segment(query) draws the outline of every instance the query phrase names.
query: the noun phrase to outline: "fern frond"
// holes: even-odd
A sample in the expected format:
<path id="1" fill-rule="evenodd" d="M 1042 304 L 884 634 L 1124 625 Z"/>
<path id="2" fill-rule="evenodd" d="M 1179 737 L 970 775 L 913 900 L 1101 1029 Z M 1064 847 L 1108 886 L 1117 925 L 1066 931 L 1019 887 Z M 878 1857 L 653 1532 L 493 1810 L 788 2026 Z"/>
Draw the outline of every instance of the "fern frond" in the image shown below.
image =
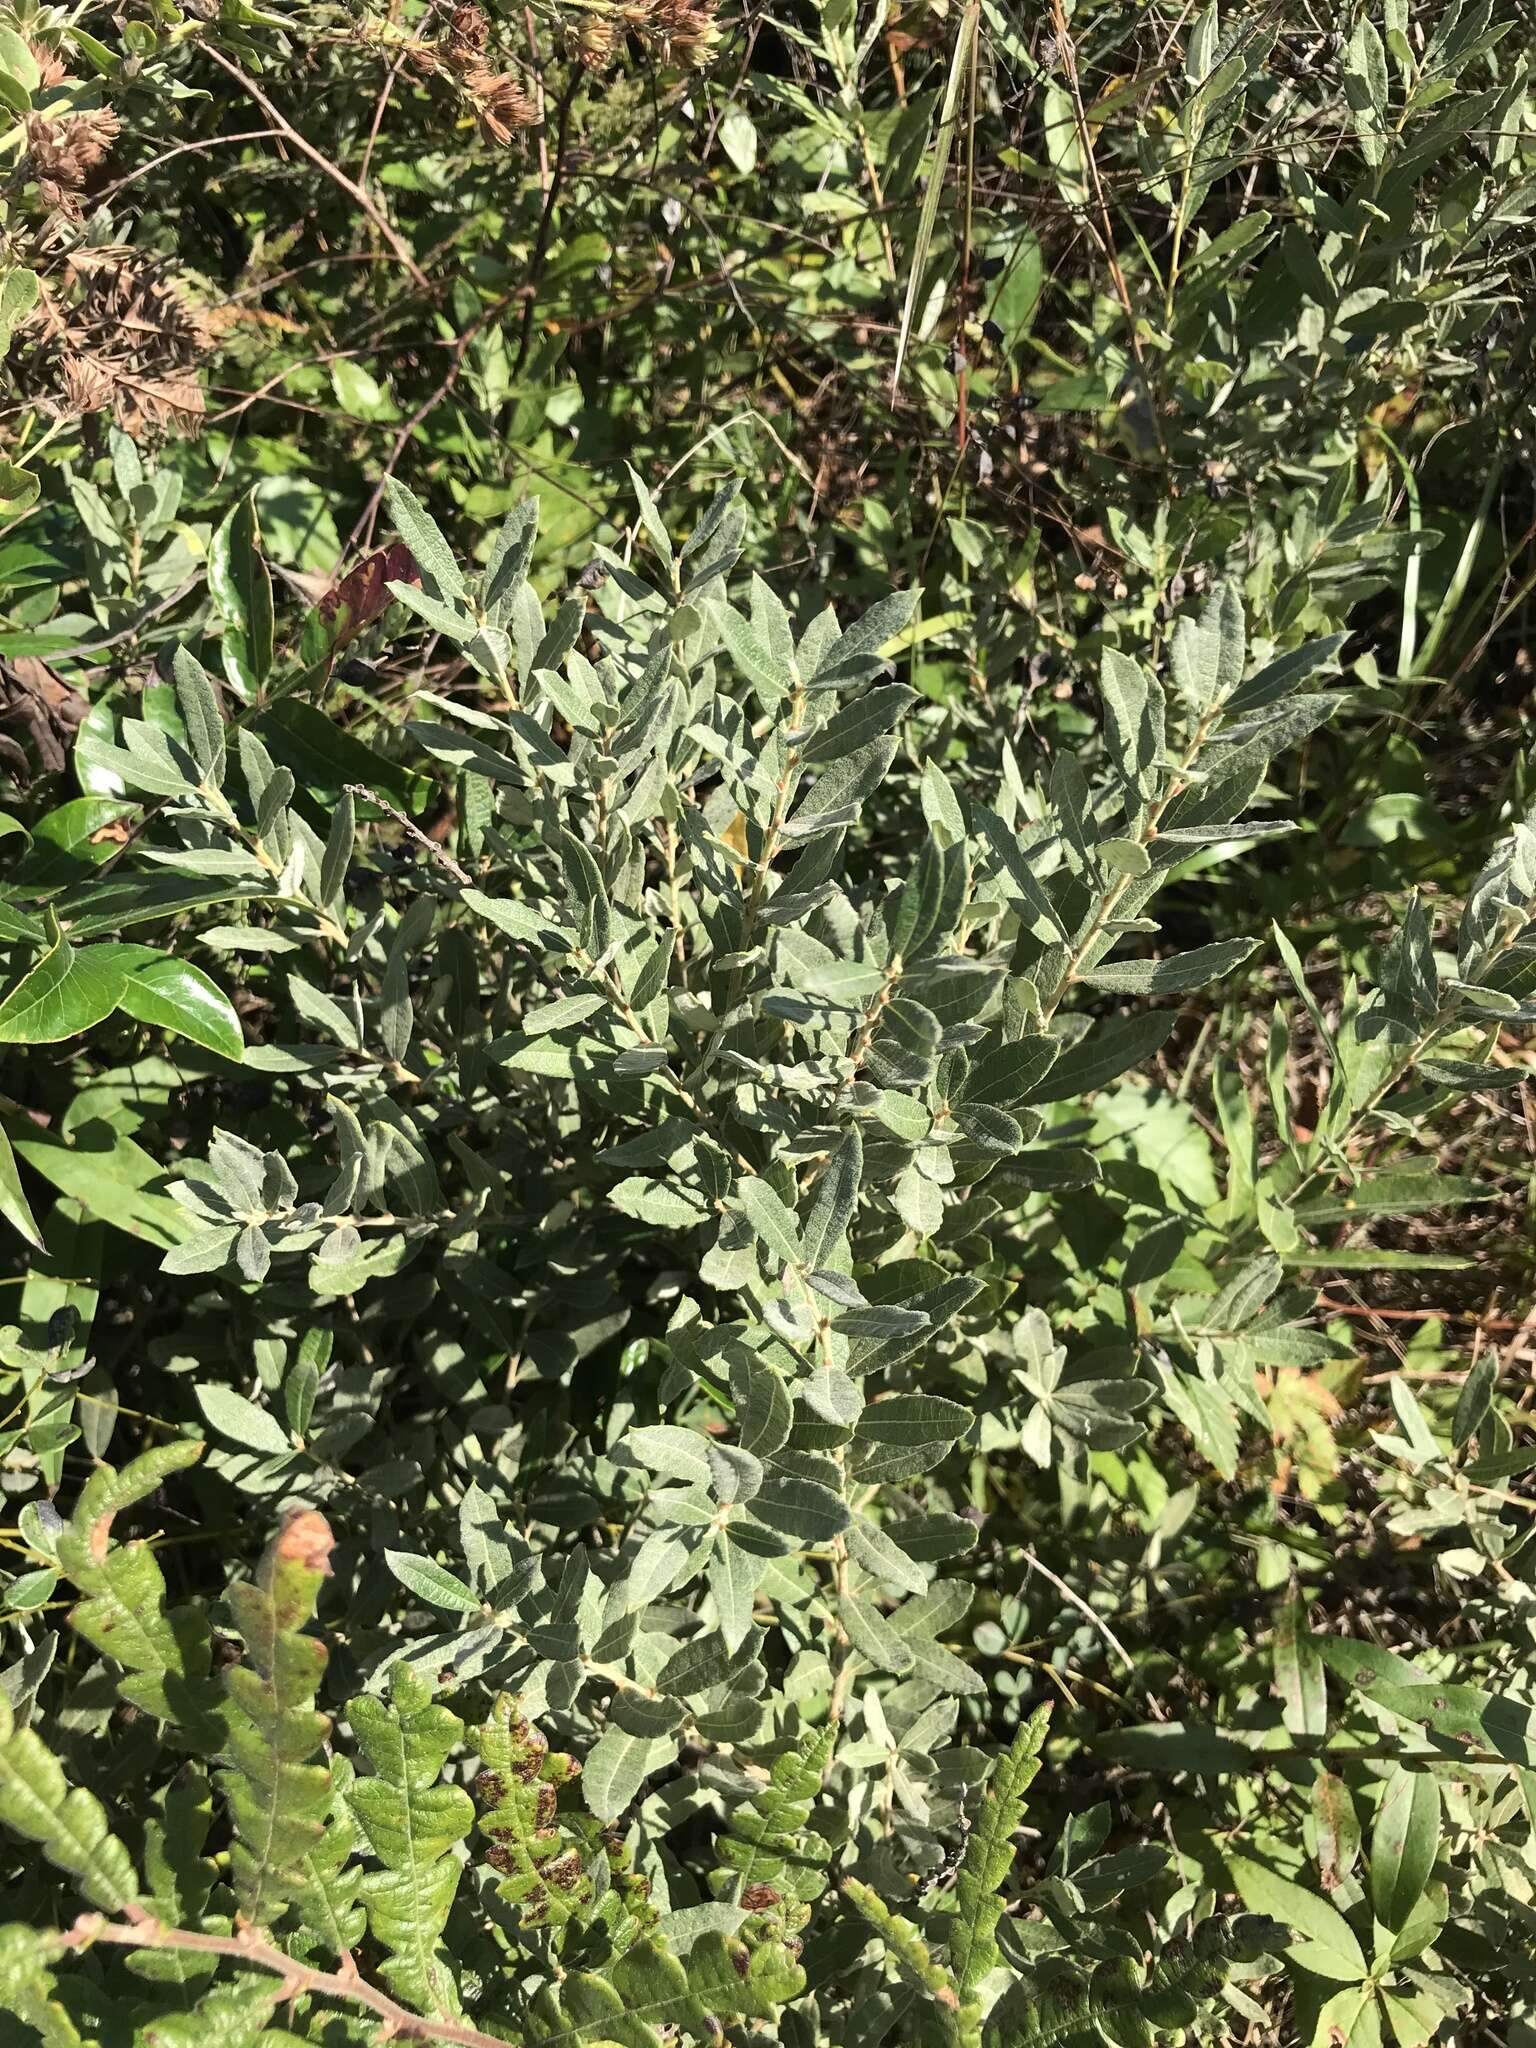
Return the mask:
<path id="1" fill-rule="evenodd" d="M 949 1970 L 935 1959 L 918 1927 L 885 1903 L 870 1886 L 851 1878 L 843 1881 L 842 1893 L 879 1937 L 903 1976 L 931 1999 L 931 2010 L 940 2038 L 958 2048 L 963 2038 L 961 1999 Z"/>
<path id="2" fill-rule="evenodd" d="M 177 1440 L 141 1453 L 120 1470 L 102 1463 L 84 1484 L 69 1525 L 69 1535 L 84 1544 L 92 1557 L 99 1561 L 106 1553 L 112 1523 L 116 1516 L 154 1493 L 169 1478 L 199 1462 L 205 1446 L 198 1440 Z"/>
<path id="3" fill-rule="evenodd" d="M 585 1869 L 580 1843 L 561 1830 L 557 1822 L 558 1788 L 578 1776 L 580 1767 L 571 1756 L 551 1752 L 543 1734 L 519 1713 L 514 1697 L 502 1694 L 475 1739 L 483 1763 L 474 1788 L 489 1810 L 479 1820 L 479 1831 L 491 1841 L 485 1860 L 501 1874 L 500 1895 L 521 1907 L 525 1925 L 562 1924 L 592 1904 L 594 1886 Z"/>
<path id="4" fill-rule="evenodd" d="M 1050 1709 L 1044 1705 L 1020 1728 L 1009 1750 L 999 1761 L 990 1778 L 955 1881 L 956 1914 L 950 1941 L 950 1959 L 956 1983 L 963 1997 L 973 1992 L 999 1960 L 994 1931 L 1004 1909 L 1000 1892 L 1015 1859 L 1013 1837 L 1022 1820 L 1026 1792 L 1038 1771 Z"/>
<path id="5" fill-rule="evenodd" d="M 328 1656 L 323 1642 L 301 1632 L 313 1614 L 333 1543 L 329 1524 L 316 1510 L 299 1510 L 286 1517 L 268 1548 L 255 1582 L 232 1585 L 228 1596 L 247 1659 L 223 1675 L 231 1710 L 225 1769 L 217 1779 L 237 1831 L 231 1859 L 240 1910 L 253 1927 L 269 1927 L 305 1884 L 304 1860 L 321 1842 L 331 1795 L 331 1775 L 326 1765 L 312 1761 L 329 1733 L 330 1721 L 312 1705 Z"/>
<path id="6" fill-rule="evenodd" d="M 391 1703 L 367 1695 L 354 1699 L 347 1710 L 351 1724 L 377 1775 L 356 1780 L 349 1793 L 350 1805 L 383 1869 L 365 1874 L 360 1887 L 372 1935 L 391 1955 L 381 1973 L 395 1995 L 422 2012 L 453 2016 L 460 2008 L 456 1983 L 440 1942 L 460 1879 L 461 1865 L 450 1853 L 475 1822 L 475 1804 L 461 1788 L 438 1782 L 444 1763 L 464 1730 L 459 1717 L 433 1700 L 431 1687 L 404 1662 L 393 1667 Z"/>
<path id="7" fill-rule="evenodd" d="M 721 1865 L 710 1878 L 714 1893 L 755 1911 L 775 1908 L 786 1900 L 795 1902 L 788 1924 L 799 1927 L 809 1916 L 804 1909 L 827 1889 L 831 1849 L 825 1838 L 807 1828 L 831 1756 L 836 1730 L 830 1725 L 811 1734 L 773 1761 L 767 1784 L 730 1812 L 724 1832 L 715 1845 Z"/>
<path id="8" fill-rule="evenodd" d="M 283 1998 L 283 1987 L 269 1978 L 246 1973 L 207 1992 L 192 2010 L 156 2018 L 151 2029 L 140 2037 L 148 2048 L 285 2048 L 294 2036 L 269 2030 L 269 2025 Z"/>
<path id="9" fill-rule="evenodd" d="M 212 1822 L 211 1788 L 205 1771 L 189 1762 L 163 1792 L 145 1829 L 144 1870 L 147 1883 L 146 1905 L 165 1926 L 195 1928 L 204 1926 L 217 1877 L 216 1865 L 203 1851 Z M 206 1958 L 172 1950 L 145 1950 L 126 1954 L 125 1965 L 134 1974 L 157 1982 L 194 1983 L 206 1978 L 213 1967 Z"/>
<path id="10" fill-rule="evenodd" d="M 768 1941 L 754 1947 L 715 1932 L 702 1936 L 682 1960 L 657 1940 L 642 1940 L 612 1964 L 606 1976 L 573 1972 L 556 1991 L 546 1986 L 534 1997 L 527 2037 L 530 2048 L 574 2048 L 581 2043 L 614 2044 L 614 2048 L 661 2048 L 663 2027 L 683 2037 L 714 2044 L 720 2040 L 722 2025 L 735 2016 L 772 2021 L 805 1987 L 804 1974 L 781 1943 Z"/>
<path id="11" fill-rule="evenodd" d="M 49 1964 L 50 1950 L 43 1935 L 20 1923 L 0 1926 L 0 2009 L 12 2014 L 35 2031 L 45 2048 L 89 2048 L 68 2012 L 54 1996 L 56 1981 Z"/>
<path id="12" fill-rule="evenodd" d="M 346 1960 L 366 1929 L 366 1914 L 358 1896 L 363 1873 L 357 1861 L 358 1832 L 349 1801 L 354 1772 L 348 1759 L 333 1758 L 331 1799 L 322 1834 L 302 1860 L 302 1882 L 293 1896 L 300 1923 L 300 1935 L 289 1943 L 290 1947 L 306 1937 L 327 1954 Z"/>
<path id="13" fill-rule="evenodd" d="M 70 1787 L 59 1762 L 32 1729 L 17 1729 L 8 1698 L 0 1689 L 0 1823 L 39 1846 L 48 1860 L 73 1877 L 83 1897 L 103 1909 L 119 1914 L 137 1905 L 141 1889 L 128 1850 L 111 1831 L 101 1802 L 85 1789 Z"/>
<path id="14" fill-rule="evenodd" d="M 58 1535 L 59 1563 L 85 1597 L 71 1610 L 70 1623 L 89 1643 L 124 1669 L 117 1690 L 126 1701 L 174 1728 L 186 1747 L 200 1754 L 216 1754 L 227 1736 L 219 1684 L 211 1677 L 211 1633 L 205 1611 L 190 1607 L 168 1608 L 166 1583 L 152 1549 L 141 1540 L 114 1547 L 109 1530 L 116 1516 L 156 1490 L 166 1477 L 194 1463 L 203 1446 L 179 1441 L 142 1454 L 119 1472 L 103 1465 L 87 1480 L 69 1524 Z"/>

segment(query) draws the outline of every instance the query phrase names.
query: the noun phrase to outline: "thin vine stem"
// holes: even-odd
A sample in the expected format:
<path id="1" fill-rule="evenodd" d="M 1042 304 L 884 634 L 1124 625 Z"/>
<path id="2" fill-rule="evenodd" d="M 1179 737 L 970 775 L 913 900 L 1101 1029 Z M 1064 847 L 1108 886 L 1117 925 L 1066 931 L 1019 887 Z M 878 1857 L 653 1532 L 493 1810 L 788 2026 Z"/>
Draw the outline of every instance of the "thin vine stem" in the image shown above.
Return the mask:
<path id="1" fill-rule="evenodd" d="M 515 2048 L 517 2036 L 489 2033 L 467 2024 L 415 2014 L 351 1970 L 322 1971 L 298 1962 L 247 1929 L 225 1937 L 172 1927 L 138 1911 L 130 1919 L 119 1921 L 97 1914 L 84 1914 L 55 1939 L 59 1951 L 79 1952 L 103 1944 L 141 1950 L 170 1950 L 221 1957 L 280 1977 L 285 2000 L 311 1995 L 363 2006 L 383 2020 L 391 2037 L 469 2048 Z"/>

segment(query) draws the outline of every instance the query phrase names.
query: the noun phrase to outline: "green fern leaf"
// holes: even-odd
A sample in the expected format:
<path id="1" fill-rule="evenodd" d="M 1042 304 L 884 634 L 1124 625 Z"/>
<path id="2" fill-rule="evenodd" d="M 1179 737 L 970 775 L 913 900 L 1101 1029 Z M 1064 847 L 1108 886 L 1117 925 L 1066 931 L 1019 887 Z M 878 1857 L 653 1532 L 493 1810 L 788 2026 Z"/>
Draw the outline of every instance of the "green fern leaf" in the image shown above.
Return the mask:
<path id="1" fill-rule="evenodd" d="M 246 1649 L 246 1661 L 224 1673 L 231 1708 L 226 1763 L 218 1779 L 237 1832 L 230 1858 L 242 1914 L 255 1927 L 269 1927 L 305 1885 L 304 1861 L 322 1841 L 331 1797 L 331 1774 L 326 1765 L 312 1761 L 329 1733 L 330 1721 L 312 1705 L 328 1656 L 322 1641 L 301 1631 L 313 1615 L 333 1541 L 326 1519 L 314 1510 L 299 1510 L 286 1517 L 265 1555 L 255 1583 L 236 1583 L 228 1593 L 236 1625 Z"/>
<path id="2" fill-rule="evenodd" d="M 172 1473 L 191 1464 L 202 1449 L 197 1443 L 175 1443 L 141 1455 L 119 1472 L 102 1465 L 85 1484 L 72 1519 L 57 1539 L 59 1562 L 85 1597 L 70 1612 L 71 1625 L 94 1647 L 124 1668 L 117 1690 L 131 1705 L 176 1728 L 185 1745 L 199 1754 L 215 1754 L 226 1734 L 220 1689 L 211 1676 L 211 1634 L 205 1612 L 189 1607 L 167 1608 L 167 1587 L 152 1549 L 142 1541 L 113 1547 L 109 1530 L 116 1515 L 153 1492 Z"/>
<path id="3" fill-rule="evenodd" d="M 204 1925 L 217 1875 L 215 1864 L 203 1852 L 212 1821 L 211 1787 L 203 1769 L 188 1763 L 162 1793 L 145 1829 L 144 1867 L 151 1911 L 166 1926 L 199 1929 Z M 212 1966 L 208 1958 L 168 1948 L 148 1948 L 124 1954 L 124 1965 L 134 1974 L 156 1982 L 194 1983 L 208 1978 Z"/>
<path id="4" fill-rule="evenodd" d="M 809 1917 L 804 1909 L 826 1889 L 831 1851 L 826 1840 L 807 1826 L 831 1756 L 836 1730 L 830 1726 L 811 1734 L 773 1761 L 768 1784 L 732 1811 L 715 1849 L 722 1866 L 711 1877 L 713 1891 L 755 1912 L 775 1907 L 788 1899 L 796 1902 L 789 1924 L 799 1926 Z"/>
<path id="5" fill-rule="evenodd" d="M 137 1903 L 140 1888 L 128 1850 L 111 1831 L 99 1800 L 82 1788 L 70 1788 L 60 1764 L 32 1729 L 17 1730 L 8 1697 L 0 1690 L 0 1823 L 40 1846 L 47 1859 L 73 1877 L 82 1895 L 95 1905 L 116 1914 Z"/>
<path id="6" fill-rule="evenodd" d="M 166 1609 L 166 1583 L 149 1545 L 139 1542 L 111 1549 L 98 1564 L 78 1555 L 73 1546 L 61 1539 L 61 1561 L 86 1597 L 70 1613 L 71 1626 L 96 1648 L 125 1668 L 117 1688 L 124 1700 L 174 1727 L 187 1747 L 199 1753 L 214 1754 L 225 1740 L 223 1706 L 217 1682 L 210 1677 L 211 1639 L 205 1615 L 191 1608 Z"/>
<path id="7" fill-rule="evenodd" d="M 352 1766 L 346 1758 L 333 1758 L 331 1803 L 322 1834 L 302 1861 L 302 1881 L 293 1897 L 301 1924 L 299 1940 L 308 1940 L 331 1956 L 346 1959 L 366 1928 L 366 1913 L 358 1898 L 362 1872 L 357 1862 L 358 1832 L 348 1797 L 353 1783 Z"/>
<path id="8" fill-rule="evenodd" d="M 391 1955 L 381 1972 L 394 1994 L 421 2012 L 452 2017 L 460 2010 L 456 1983 L 439 1943 L 459 1884 L 461 1865 L 450 1853 L 475 1822 L 475 1804 L 461 1788 L 438 1782 L 445 1760 L 463 1733 L 458 1716 L 433 1701 L 430 1686 L 405 1663 L 394 1666 L 390 1705 L 368 1695 L 354 1699 L 347 1710 L 351 1724 L 377 1775 L 355 1780 L 348 1801 L 382 1870 L 369 1872 L 360 1883 L 372 1935 Z"/>
<path id="9" fill-rule="evenodd" d="M 168 1478 L 198 1462 L 205 1446 L 198 1440 L 177 1440 L 141 1454 L 120 1470 L 104 1464 L 97 1467 L 83 1487 L 68 1528 L 68 1534 L 99 1561 L 106 1554 L 111 1524 L 117 1515 L 154 1493 Z"/>
<path id="10" fill-rule="evenodd" d="M 1026 1793 L 1039 1769 L 1050 1709 L 1044 1705 L 1020 1729 L 1009 1751 L 1000 1759 L 990 1779 L 955 1882 L 956 1916 L 950 1940 L 950 1960 L 961 1996 L 970 1995 L 998 1962 L 998 1950 L 993 1935 L 1004 1908 L 1000 1892 L 1014 1861 L 1013 1837 L 1022 1820 Z"/>
<path id="11" fill-rule="evenodd" d="M 268 2023 L 284 1996 L 280 1979 L 246 1973 L 209 1991 L 192 2010 L 157 2018 L 136 2037 L 136 2048 L 212 2048 L 275 2048 L 284 2036 L 268 2031 Z"/>
<path id="12" fill-rule="evenodd" d="M 561 1983 L 558 1994 L 546 1987 L 534 1999 L 528 2036 L 531 2048 L 570 2048 L 579 2043 L 614 2044 L 614 2048 L 661 2048 L 661 2029 L 712 2044 L 720 2041 L 722 2025 L 732 2016 L 771 2020 L 805 1989 L 805 1976 L 782 1943 L 766 1942 L 754 1948 L 715 1932 L 701 1937 L 683 1962 L 657 1940 L 641 1941 L 613 1964 L 606 1976 L 575 1972 Z"/>
<path id="13" fill-rule="evenodd" d="M 0 2009 L 10 2013 L 35 2031 L 45 2048 L 90 2048 L 67 2011 L 54 1997 L 55 1978 L 48 1965 L 50 1950 L 47 1937 L 22 1924 L 0 1925 Z"/>
<path id="14" fill-rule="evenodd" d="M 501 1896 L 521 1907 L 524 1925 L 561 1925 L 591 1905 L 594 1887 L 584 1867 L 581 1842 L 558 1824 L 558 1788 L 578 1776 L 580 1768 L 571 1756 L 551 1752 L 542 1733 L 518 1713 L 516 1699 L 502 1694 L 475 1739 L 483 1763 L 474 1789 L 489 1810 L 480 1817 L 479 1830 L 492 1843 L 485 1860 L 502 1875 Z"/>
<path id="15" fill-rule="evenodd" d="M 959 1995 L 949 1971 L 934 1958 L 918 1928 L 886 1904 L 872 1888 L 854 1879 L 844 1880 L 843 1894 L 878 1935 L 903 1976 L 932 2000 L 931 2010 L 940 2039 L 958 2048 L 974 2034 L 974 2026 L 967 2032 Z"/>

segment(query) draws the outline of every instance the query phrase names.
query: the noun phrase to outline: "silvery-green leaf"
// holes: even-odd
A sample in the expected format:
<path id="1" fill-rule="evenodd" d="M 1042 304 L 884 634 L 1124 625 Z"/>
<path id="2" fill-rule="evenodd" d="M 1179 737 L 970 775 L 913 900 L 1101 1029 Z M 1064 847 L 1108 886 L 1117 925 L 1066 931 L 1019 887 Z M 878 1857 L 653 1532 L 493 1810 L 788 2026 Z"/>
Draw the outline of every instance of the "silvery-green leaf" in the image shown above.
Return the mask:
<path id="1" fill-rule="evenodd" d="M 1115 993 L 1156 995 L 1186 992 L 1207 986 L 1235 969 L 1250 957 L 1259 943 L 1251 938 L 1217 942 L 1157 961 L 1110 962 L 1082 971 L 1079 978 L 1089 985 Z"/>
<path id="2" fill-rule="evenodd" d="M 855 1383 L 842 1368 L 819 1366 L 798 1386 L 805 1406 L 825 1421 L 841 1425 L 853 1424 L 864 1410 L 864 1398 Z"/>
<path id="3" fill-rule="evenodd" d="M 843 1532 L 850 1519 L 848 1508 L 838 1495 L 818 1482 L 770 1471 L 751 1505 L 751 1514 L 772 1529 L 808 1544 L 824 1542 Z"/>
<path id="4" fill-rule="evenodd" d="M 854 1649 L 877 1669 L 901 1676 L 911 1673 L 916 1662 L 912 1647 L 872 1605 L 851 1594 L 845 1594 L 838 1600 L 838 1616 Z"/>
<path id="5" fill-rule="evenodd" d="M 740 1180 L 728 1200 L 729 1206 L 743 1216 L 760 1242 L 779 1265 L 799 1266 L 804 1260 L 797 1220 L 793 1212 L 762 1178 L 753 1177 Z"/>
<path id="6" fill-rule="evenodd" d="M 414 1553 L 385 1549 L 385 1560 L 392 1574 L 408 1591 L 432 1606 L 467 1614 L 479 1614 L 482 1610 L 482 1601 L 461 1579 L 431 1559 Z"/>
<path id="7" fill-rule="evenodd" d="M 178 703 L 190 748 L 205 785 L 217 790 L 223 782 L 226 750 L 223 719 L 214 685 L 201 665 L 186 648 L 178 648 L 171 661 Z"/>
<path id="8" fill-rule="evenodd" d="M 927 1591 L 928 1575 L 902 1545 L 897 1542 L 885 1527 L 876 1524 L 861 1514 L 854 1517 L 848 1528 L 847 1539 L 850 1553 L 865 1570 L 885 1584 L 916 1595 Z"/>
<path id="9" fill-rule="evenodd" d="M 580 1780 L 582 1793 L 590 1811 L 601 1821 L 615 1821 L 632 1802 L 647 1776 L 673 1762 L 678 1748 L 673 1737 L 632 1735 L 615 1722 L 604 1730 L 586 1758 Z"/>
<path id="10" fill-rule="evenodd" d="M 705 1579 L 714 1602 L 718 1629 L 727 1651 L 733 1653 L 741 1647 L 752 1628 L 755 1597 L 767 1571 L 770 1559 L 731 1540 L 726 1540 L 713 1547 L 705 1573 Z"/>
<path id="11" fill-rule="evenodd" d="M 787 1441 L 793 1422 L 793 1405 L 787 1388 L 775 1368 L 763 1359 L 742 1351 L 732 1360 L 730 1371 L 731 1394 L 737 1409 L 737 1431 L 742 1448 L 760 1459 L 771 1458 Z"/>
<path id="12" fill-rule="evenodd" d="M 699 1432 L 674 1425 L 657 1425 L 631 1430 L 623 1440 L 623 1448 L 648 1469 L 688 1483 L 708 1484 L 713 1476 L 706 1452 L 708 1440 Z"/>
<path id="13" fill-rule="evenodd" d="M 685 1644 L 671 1656 L 656 1675 L 655 1687 L 658 1692 L 686 1699 L 697 1696 L 727 1682 L 753 1660 L 763 1632 L 754 1628 L 732 1649 L 719 1633 L 706 1633 Z"/>
<path id="14" fill-rule="evenodd" d="M 422 575 L 428 594 L 441 600 L 448 599 L 467 604 L 467 589 L 453 554 L 440 530 L 412 491 L 391 475 L 385 485 L 386 502 L 397 531 L 410 548 Z M 400 589 L 391 584 L 394 594 L 400 596 Z"/>

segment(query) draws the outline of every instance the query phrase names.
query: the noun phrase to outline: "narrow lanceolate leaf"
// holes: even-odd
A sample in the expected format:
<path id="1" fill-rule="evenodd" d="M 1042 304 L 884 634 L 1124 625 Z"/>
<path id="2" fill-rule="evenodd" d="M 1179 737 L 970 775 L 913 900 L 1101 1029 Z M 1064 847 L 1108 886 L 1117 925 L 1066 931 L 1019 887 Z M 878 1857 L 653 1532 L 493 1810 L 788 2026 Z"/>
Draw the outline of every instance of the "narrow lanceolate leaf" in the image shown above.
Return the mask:
<path id="1" fill-rule="evenodd" d="M 898 336 L 891 388 L 894 395 L 898 388 L 927 270 L 927 259 L 955 131 L 959 120 L 961 91 L 973 59 L 979 13 L 977 5 L 967 3 L 958 20 L 955 40 L 917 232 L 909 260 L 909 274 Z"/>
<path id="2" fill-rule="evenodd" d="M 1100 690 L 1105 716 L 1105 746 L 1113 765 L 1133 797 L 1149 798 L 1154 790 L 1165 737 L 1165 709 L 1161 686 L 1136 661 L 1114 649 L 1107 649 L 1101 666 Z"/>
<path id="3" fill-rule="evenodd" d="M 463 577 L 451 549 L 440 530 L 414 493 L 392 476 L 385 487 L 386 500 L 397 531 L 411 549 L 422 575 L 423 584 L 430 598 L 467 605 L 467 592 Z"/>
<path id="4" fill-rule="evenodd" d="M 856 1129 L 846 1132 L 833 1150 L 814 1191 L 803 1234 L 804 1260 L 812 1268 L 835 1264 L 856 1209 L 863 1169 L 863 1141 Z"/>
<path id="5" fill-rule="evenodd" d="M 223 627 L 219 651 L 227 680 L 242 697 L 254 696 L 265 681 L 273 661 L 274 617 L 271 579 L 260 550 L 260 539 L 253 498 L 247 495 L 214 533 L 209 548 L 208 586 Z"/>
<path id="6" fill-rule="evenodd" d="M 729 1200 L 729 1206 L 745 1217 L 755 1235 L 779 1265 L 798 1266 L 806 1262 L 795 1214 L 762 1178 L 741 1179 Z"/>
<path id="7" fill-rule="evenodd" d="M 355 1780 L 348 1801 L 382 1867 L 365 1875 L 360 1887 L 372 1935 L 390 1954 L 381 1971 L 394 1993 L 419 2012 L 451 2017 L 460 2010 L 456 1982 L 440 1941 L 458 1886 L 461 1867 L 451 1850 L 469 1834 L 475 1818 L 474 1803 L 461 1787 L 440 1783 L 443 1764 L 463 1733 L 460 1718 L 432 1700 L 430 1685 L 404 1662 L 394 1665 L 390 1704 L 368 1694 L 354 1699 L 347 1709 L 351 1725 L 376 1774 Z"/>
<path id="8" fill-rule="evenodd" d="M 1317 1738 L 1326 1733 L 1327 1710 L 1324 1666 L 1306 1630 L 1305 1605 L 1295 1594 L 1284 1602 L 1276 1619 L 1273 1647 L 1275 1688 L 1280 1697 L 1285 1725 L 1291 1734 Z"/>
<path id="9" fill-rule="evenodd" d="M 137 1902 L 140 1889 L 128 1850 L 111 1831 L 99 1800 L 82 1788 L 71 1788 L 58 1761 L 32 1729 L 17 1730 L 8 1696 L 0 1688 L 0 1825 L 38 1845 L 49 1860 L 73 1878 L 84 1899 L 110 1913 L 120 1913 Z"/>
<path id="10" fill-rule="evenodd" d="M 634 1800 L 648 1775 L 675 1762 L 678 1744 L 672 1734 L 658 1736 L 629 1729 L 614 1721 L 602 1732 L 583 1763 L 582 1792 L 590 1811 L 601 1821 L 614 1822 Z"/>
<path id="11" fill-rule="evenodd" d="M 1441 1808 L 1438 1782 L 1426 1771 L 1411 1771 L 1397 1764 L 1388 1780 L 1371 1838 L 1370 1865 L 1371 1898 L 1377 1920 L 1395 1931 L 1401 1929 L 1425 1891 L 1438 1853 L 1441 1827 Z"/>
<path id="12" fill-rule="evenodd" d="M 355 832 L 355 806 L 351 790 L 344 790 L 331 819 L 321 864 L 320 885 L 320 903 L 328 908 L 340 903 L 354 848 Z"/>
<path id="13" fill-rule="evenodd" d="M 1045 1078 L 1025 1093 L 1023 1100 L 1027 1106 L 1066 1100 L 1100 1087 L 1151 1057 L 1169 1037 L 1177 1020 L 1173 1011 L 1135 1012 L 1098 1024 L 1056 1061 Z"/>
<path id="14" fill-rule="evenodd" d="M 957 1909 L 950 1945 L 951 1966 L 962 1997 L 974 1990 L 996 1964 L 998 1952 L 993 1933 L 1005 1907 L 1002 1892 L 1015 1856 L 1014 1836 L 1021 1823 L 1026 1793 L 1039 1769 L 1050 1709 L 1042 1705 L 1020 1729 L 1009 1751 L 997 1761 L 955 1882 Z"/>
<path id="15" fill-rule="evenodd" d="M 1154 995 L 1182 993 L 1209 985 L 1242 965 L 1256 949 L 1257 941 L 1244 939 L 1218 942 L 1158 961 L 1109 962 L 1081 972 L 1078 978 L 1088 986 L 1114 993 Z"/>
<path id="16" fill-rule="evenodd" d="M 219 1782 L 236 1830 L 230 1861 L 241 1912 L 254 1927 L 270 1927 L 306 1882 L 305 1861 L 322 1839 L 331 1796 L 331 1772 L 317 1759 L 331 1724 L 312 1704 L 328 1657 L 323 1642 L 303 1632 L 313 1613 L 334 1543 L 328 1523 L 317 1511 L 304 1509 L 288 1514 L 268 1548 L 254 1583 L 240 1582 L 230 1587 L 229 1602 L 247 1655 L 223 1675 L 230 1702 L 230 1730 Z"/>
<path id="17" fill-rule="evenodd" d="M 226 754 L 224 725 L 214 684 L 199 662 L 184 648 L 178 648 L 171 660 L 177 699 L 189 746 L 204 786 L 215 790 L 223 784 Z"/>
<path id="18" fill-rule="evenodd" d="M 44 1250 L 44 1242 L 22 1186 L 14 1152 L 4 1131 L 0 1128 L 0 1214 L 22 1238 L 38 1251 Z"/>

